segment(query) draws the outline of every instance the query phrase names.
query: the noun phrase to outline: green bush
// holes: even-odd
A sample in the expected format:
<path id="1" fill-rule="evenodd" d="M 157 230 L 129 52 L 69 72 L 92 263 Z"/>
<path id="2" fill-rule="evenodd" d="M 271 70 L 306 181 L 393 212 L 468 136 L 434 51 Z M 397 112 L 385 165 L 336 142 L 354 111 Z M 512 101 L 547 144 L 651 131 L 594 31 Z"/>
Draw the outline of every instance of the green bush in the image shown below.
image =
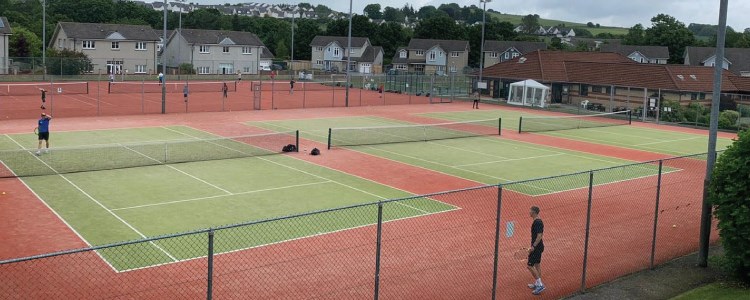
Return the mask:
<path id="1" fill-rule="evenodd" d="M 729 269 L 741 280 L 745 282 L 750 282 L 750 186 L 747 182 L 750 182 L 750 131 L 743 131 L 730 147 L 724 152 L 718 160 L 709 187 L 709 199 L 715 207 L 715 216 L 719 221 L 718 226 L 720 235 L 725 252 L 726 260 Z"/>
<path id="2" fill-rule="evenodd" d="M 719 128 L 726 129 L 734 129 L 737 127 L 740 116 L 739 112 L 731 110 L 727 110 L 720 112 L 719 119 Z"/>
<path id="3" fill-rule="evenodd" d="M 192 75 L 197 73 L 196 72 L 192 64 L 188 63 L 183 63 L 179 65 L 180 73 L 181 74 L 188 74 Z"/>

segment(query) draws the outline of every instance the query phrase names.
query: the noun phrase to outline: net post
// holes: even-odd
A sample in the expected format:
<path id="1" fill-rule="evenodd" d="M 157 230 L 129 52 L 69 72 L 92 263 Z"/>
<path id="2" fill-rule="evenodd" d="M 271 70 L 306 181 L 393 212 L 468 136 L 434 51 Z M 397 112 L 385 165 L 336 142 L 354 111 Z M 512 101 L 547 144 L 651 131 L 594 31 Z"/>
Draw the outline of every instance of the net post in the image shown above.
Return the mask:
<path id="1" fill-rule="evenodd" d="M 206 299 L 208 300 L 212 300 L 213 280 L 213 275 L 214 241 L 214 229 L 209 229 L 208 233 L 208 237 L 207 270 L 207 290 Z"/>
<path id="2" fill-rule="evenodd" d="M 522 123 L 523 117 L 521 116 L 522 117 L 519 117 L 518 131 L 519 135 L 522 131 Z"/>
<path id="3" fill-rule="evenodd" d="M 498 273 L 499 253 L 500 231 L 501 218 L 502 196 L 502 192 L 503 188 L 502 184 L 498 184 L 497 204 L 496 215 L 495 238 L 494 253 L 493 274 L 492 295 L 492 299 L 495 300 L 497 291 L 498 281 Z"/>
<path id="4" fill-rule="evenodd" d="M 628 110 L 628 125 L 631 125 L 632 123 L 632 111 L 630 110 Z"/>
<path id="5" fill-rule="evenodd" d="M 87 81 L 85 82 L 86 88 L 86 93 L 88 96 L 89 92 L 89 82 Z"/>
<path id="6" fill-rule="evenodd" d="M 658 170 L 657 185 L 655 202 L 655 206 L 653 226 L 653 232 L 651 250 L 650 265 L 650 269 L 654 270 L 655 252 L 656 243 L 657 235 L 657 230 L 659 209 L 660 199 L 660 195 L 662 183 L 663 165 L 663 160 L 659 160 Z"/>
<path id="7" fill-rule="evenodd" d="M 588 198 L 585 233 L 584 248 L 583 259 L 582 272 L 580 292 L 585 292 L 586 286 L 587 265 L 588 261 L 588 252 L 590 231 L 591 209 L 592 205 L 593 191 L 593 182 L 594 174 L 592 170 L 589 173 Z"/>
<path id="8" fill-rule="evenodd" d="M 498 135 L 501 136 L 502 134 L 502 118 L 498 118 Z"/>
<path id="9" fill-rule="evenodd" d="M 296 152 L 299 152 L 299 130 L 296 130 L 295 133 L 295 140 Z"/>
<path id="10" fill-rule="evenodd" d="M 329 150 L 331 149 L 332 133 L 332 128 L 329 128 L 328 132 L 327 149 Z"/>
<path id="11" fill-rule="evenodd" d="M 380 279 L 381 259 L 382 232 L 383 214 L 383 206 L 382 202 L 378 202 L 377 218 L 376 249 L 375 261 L 376 263 L 375 267 L 374 298 L 376 300 L 378 300 L 379 296 Z"/>

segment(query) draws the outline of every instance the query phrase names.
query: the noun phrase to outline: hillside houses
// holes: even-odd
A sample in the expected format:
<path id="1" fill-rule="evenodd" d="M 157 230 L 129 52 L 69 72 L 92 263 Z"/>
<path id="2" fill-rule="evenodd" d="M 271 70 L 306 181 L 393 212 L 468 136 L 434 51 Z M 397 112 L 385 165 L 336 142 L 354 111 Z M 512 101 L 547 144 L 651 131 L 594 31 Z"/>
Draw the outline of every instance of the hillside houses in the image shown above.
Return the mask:
<path id="1" fill-rule="evenodd" d="M 313 8 L 303 8 L 296 5 L 288 5 L 284 4 L 280 5 L 253 2 L 234 5 L 201 5 L 192 3 L 176 2 L 168 2 L 166 8 L 169 12 L 184 12 L 188 13 L 198 9 L 216 9 L 225 14 L 230 15 L 236 15 L 254 17 L 289 18 L 293 17 L 298 18 L 314 19 L 321 18 L 339 18 L 338 14 L 334 13 L 324 16 L 320 16 L 315 12 Z M 165 7 L 163 2 L 155 2 L 151 3 L 140 1 L 132 1 L 144 6 L 149 7 L 157 11 L 163 11 Z"/>

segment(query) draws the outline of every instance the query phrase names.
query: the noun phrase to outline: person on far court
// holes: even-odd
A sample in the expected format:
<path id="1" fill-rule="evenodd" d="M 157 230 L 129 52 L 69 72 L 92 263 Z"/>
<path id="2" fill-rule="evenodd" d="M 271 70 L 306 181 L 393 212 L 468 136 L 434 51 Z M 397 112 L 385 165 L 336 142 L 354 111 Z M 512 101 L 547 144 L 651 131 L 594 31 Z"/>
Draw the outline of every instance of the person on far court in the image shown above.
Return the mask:
<path id="1" fill-rule="evenodd" d="M 241 81 L 242 79 L 242 71 L 240 70 L 238 70 L 237 75 L 237 81 Z"/>
<path id="2" fill-rule="evenodd" d="M 479 109 L 479 104 L 480 102 L 479 97 L 480 95 L 478 91 L 474 93 L 474 97 L 473 104 L 472 108 L 475 109 Z"/>
<path id="3" fill-rule="evenodd" d="M 189 91 L 188 86 L 186 83 L 183 88 L 184 102 L 188 103 L 188 99 Z"/>
<path id="4" fill-rule="evenodd" d="M 290 81 L 290 90 L 289 94 L 292 95 L 294 92 L 294 86 L 295 82 L 292 78 Z"/>
<path id="5" fill-rule="evenodd" d="M 38 148 L 36 152 L 37 156 L 41 155 L 42 151 L 41 146 L 42 148 L 42 141 L 45 141 L 46 147 L 43 153 L 47 153 L 49 149 L 49 123 L 52 117 L 42 112 L 41 117 L 38 121 Z"/>
<path id="6" fill-rule="evenodd" d="M 47 108 L 45 106 L 46 100 L 46 94 L 47 92 L 44 88 L 40 89 L 41 95 L 41 107 L 39 107 L 43 110 Z"/>
<path id="7" fill-rule="evenodd" d="M 164 74 L 160 72 L 158 75 L 158 80 L 160 84 L 163 83 L 164 75 Z"/>
<path id="8" fill-rule="evenodd" d="M 109 81 L 110 83 L 114 82 L 115 79 L 114 74 L 115 73 L 110 73 L 109 76 Z"/>
<path id="9" fill-rule="evenodd" d="M 527 263 L 527 267 L 535 280 L 533 284 L 528 284 L 528 288 L 533 289 L 532 293 L 535 295 L 540 295 L 546 288 L 542 282 L 541 273 L 541 258 L 544 251 L 543 235 L 544 227 L 542 220 L 539 216 L 540 210 L 538 206 L 532 206 L 530 209 L 530 215 L 534 220 L 531 227 L 531 246 L 529 249 L 529 253 Z"/>
<path id="10" fill-rule="evenodd" d="M 223 98 L 227 98 L 228 96 L 228 87 L 226 83 L 227 82 L 224 82 L 222 87 L 223 97 Z"/>

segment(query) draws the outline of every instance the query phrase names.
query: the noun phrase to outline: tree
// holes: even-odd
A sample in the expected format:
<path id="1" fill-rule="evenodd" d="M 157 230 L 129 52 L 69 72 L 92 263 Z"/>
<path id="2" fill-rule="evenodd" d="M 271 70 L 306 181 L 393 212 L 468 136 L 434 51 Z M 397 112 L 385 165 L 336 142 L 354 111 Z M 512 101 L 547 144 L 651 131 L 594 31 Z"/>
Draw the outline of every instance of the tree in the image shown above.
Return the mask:
<path id="1" fill-rule="evenodd" d="M 461 40 L 465 39 L 465 32 L 463 27 L 459 25 L 451 18 L 447 16 L 438 16 L 422 20 L 418 23 L 414 31 L 414 38 L 431 39 Z"/>
<path id="2" fill-rule="evenodd" d="M 584 37 L 593 38 L 593 34 L 588 30 L 583 28 L 578 28 L 574 30 L 576 35 L 576 37 Z"/>
<path id="3" fill-rule="evenodd" d="M 290 57 L 289 53 L 290 53 L 288 48 L 284 40 L 283 39 L 279 39 L 276 44 L 274 48 L 274 53 L 276 58 L 281 59 L 289 59 Z"/>
<path id="4" fill-rule="evenodd" d="M 424 6 L 419 9 L 417 13 L 417 17 L 420 19 L 426 19 L 430 17 L 431 17 L 438 12 L 437 8 L 433 6 Z"/>
<path id="5" fill-rule="evenodd" d="M 724 152 L 718 159 L 714 169 L 709 187 L 709 201 L 716 207 L 714 214 L 719 221 L 718 226 L 724 252 L 725 260 L 730 270 L 742 280 L 750 283 L 750 189 L 745 181 L 740 178 L 750 178 L 750 129 L 740 132 L 737 139 Z"/>
<path id="6" fill-rule="evenodd" d="M 300 60 L 311 60 L 311 53 L 310 44 L 314 37 L 321 33 L 320 27 L 317 21 L 308 19 L 301 19 L 296 22 L 294 45 L 294 55 L 295 59 Z"/>
<path id="7" fill-rule="evenodd" d="M 642 45 L 645 43 L 644 32 L 645 34 L 644 28 L 642 24 L 636 24 L 628 30 L 628 34 L 624 37 L 623 42 L 626 45 Z"/>
<path id="8" fill-rule="evenodd" d="M 93 69 L 93 65 L 89 57 L 84 53 L 71 50 L 65 49 L 59 51 L 55 49 L 47 49 L 47 73 L 57 75 L 80 75 Z"/>
<path id="9" fill-rule="evenodd" d="M 585 25 L 587 25 L 587 27 L 591 28 L 595 27 L 594 23 L 590 22 L 589 22 Z"/>
<path id="10" fill-rule="evenodd" d="M 596 28 L 600 28 L 601 26 L 598 22 L 595 26 Z"/>
<path id="11" fill-rule="evenodd" d="M 561 39 L 557 37 L 553 37 L 551 40 L 551 42 L 549 48 L 555 50 L 566 50 L 567 48 L 567 47 L 564 43 L 563 44 Z"/>
<path id="12" fill-rule="evenodd" d="M 369 4 L 365 7 L 363 11 L 365 16 L 366 16 L 372 19 L 383 19 L 383 14 L 381 11 L 381 5 L 376 3 L 374 4 Z"/>
<path id="13" fill-rule="evenodd" d="M 115 3 L 110 0 L 57 0 L 48 2 L 48 8 L 47 12 L 51 15 L 62 15 L 67 17 L 76 22 L 93 23 L 107 23 L 112 22 L 115 18 Z"/>
<path id="14" fill-rule="evenodd" d="M 361 37 L 368 37 L 375 36 L 378 26 L 369 21 L 367 17 L 360 15 L 356 15 L 352 17 L 352 36 Z M 348 36 L 349 23 L 347 19 L 336 20 L 330 21 L 327 25 L 326 35 L 335 36 Z"/>
<path id="15" fill-rule="evenodd" d="M 659 14 L 651 19 L 652 23 L 651 27 L 645 30 L 644 40 L 648 45 L 665 46 L 669 48 L 670 56 L 669 63 L 682 64 L 683 58 L 685 47 L 694 44 L 695 40 L 693 33 L 688 30 L 684 23 L 679 21 L 673 17 L 665 14 Z"/>
<path id="16" fill-rule="evenodd" d="M 12 29 L 12 34 L 9 41 L 9 57 L 37 57 L 41 56 L 42 43 L 40 38 L 36 34 L 21 26 L 14 26 Z"/>
<path id="17" fill-rule="evenodd" d="M 539 19 L 540 19 L 539 15 L 534 14 L 536 15 L 529 14 L 529 15 L 523 17 L 521 21 L 521 23 L 523 27 L 523 33 L 528 34 L 535 34 L 539 28 L 540 24 Z"/>
<path id="18" fill-rule="evenodd" d="M 447 15 L 455 20 L 465 20 L 463 15 L 462 14 L 462 10 L 460 6 L 458 4 L 454 3 L 451 3 L 447 4 L 441 4 L 438 8 L 438 10 L 445 12 Z"/>
<path id="19" fill-rule="evenodd" d="M 383 19 L 386 21 L 395 22 L 404 22 L 405 18 L 405 17 L 402 11 L 398 9 L 389 6 L 384 9 L 383 15 Z"/>
<path id="20" fill-rule="evenodd" d="M 411 35 L 409 31 L 405 29 L 399 24 L 393 22 L 389 22 L 380 25 L 377 29 L 376 35 L 371 38 L 374 45 L 382 45 L 384 52 L 384 60 L 389 61 L 395 54 L 398 47 L 405 45 L 409 42 Z"/>

